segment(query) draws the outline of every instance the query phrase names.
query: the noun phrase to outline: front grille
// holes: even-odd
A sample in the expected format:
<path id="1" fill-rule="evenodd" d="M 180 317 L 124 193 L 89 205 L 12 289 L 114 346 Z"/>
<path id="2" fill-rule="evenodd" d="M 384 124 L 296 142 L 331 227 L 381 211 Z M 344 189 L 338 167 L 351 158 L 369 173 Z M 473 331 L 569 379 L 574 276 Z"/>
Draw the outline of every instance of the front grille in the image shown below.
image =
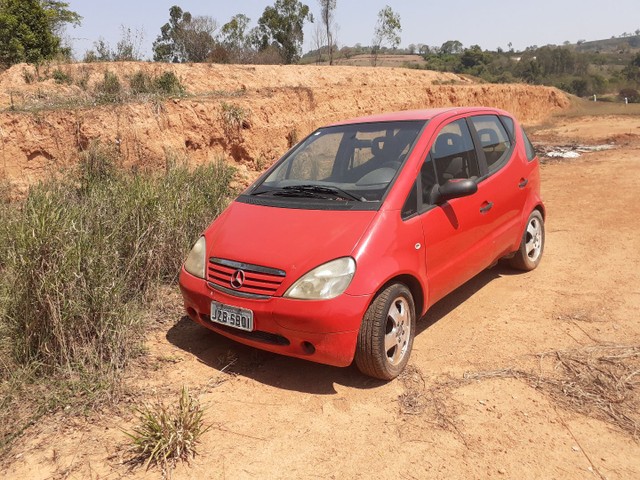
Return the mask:
<path id="1" fill-rule="evenodd" d="M 284 271 L 272 268 L 212 257 L 209 261 L 207 275 L 208 283 L 211 287 L 232 295 L 251 298 L 268 298 L 274 295 L 282 283 L 286 275 Z M 237 288 L 232 285 L 232 277 L 236 271 L 242 271 L 244 275 L 244 281 L 241 287 Z"/>

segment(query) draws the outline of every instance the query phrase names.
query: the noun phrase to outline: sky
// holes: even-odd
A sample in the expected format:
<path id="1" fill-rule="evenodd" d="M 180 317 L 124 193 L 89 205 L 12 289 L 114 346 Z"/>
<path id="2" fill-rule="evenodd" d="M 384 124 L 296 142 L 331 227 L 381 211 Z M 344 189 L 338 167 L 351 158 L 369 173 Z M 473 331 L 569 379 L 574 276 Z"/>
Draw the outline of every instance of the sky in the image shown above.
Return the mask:
<path id="1" fill-rule="evenodd" d="M 401 46 L 424 44 L 436 47 L 449 40 L 458 40 L 466 47 L 477 44 L 484 49 L 508 48 L 509 42 L 517 51 L 533 45 L 561 44 L 566 41 L 574 43 L 580 40 L 598 40 L 633 32 L 640 28 L 640 2 L 636 0 L 540 0 L 536 1 L 474 0 L 439 1 L 419 0 L 337 0 L 335 19 L 338 26 L 337 46 L 370 45 L 379 10 L 388 5 L 401 16 Z M 235 14 L 243 13 L 251 19 L 250 27 L 255 26 L 265 7 L 274 4 L 275 0 L 247 0 L 225 1 L 203 0 L 68 0 L 71 9 L 83 17 L 82 26 L 66 30 L 77 58 L 81 59 L 100 37 L 114 48 L 121 36 L 122 26 L 142 34 L 142 52 L 144 58 L 151 58 L 151 46 L 162 25 L 168 21 L 170 7 L 176 4 L 193 15 L 205 15 L 213 17 L 222 26 Z M 313 24 L 305 26 L 304 52 L 312 50 Z M 319 20 L 318 0 L 303 0 Z"/>

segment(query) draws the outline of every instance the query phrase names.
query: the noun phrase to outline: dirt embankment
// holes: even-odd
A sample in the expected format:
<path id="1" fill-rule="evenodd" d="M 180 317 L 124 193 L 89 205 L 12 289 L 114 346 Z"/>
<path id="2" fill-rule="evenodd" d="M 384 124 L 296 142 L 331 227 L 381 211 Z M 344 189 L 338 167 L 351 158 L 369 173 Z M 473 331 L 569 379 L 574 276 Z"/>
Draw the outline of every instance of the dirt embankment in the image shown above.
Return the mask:
<path id="1" fill-rule="evenodd" d="M 194 162 L 202 162 L 221 155 L 243 165 L 248 172 L 261 170 L 282 154 L 290 145 L 319 126 L 341 119 L 385 111 L 450 106 L 479 105 L 496 106 L 512 112 L 526 123 L 537 123 L 548 117 L 551 112 L 568 107 L 569 103 L 564 94 L 552 88 L 517 85 L 482 85 L 453 74 L 403 69 L 342 67 L 183 65 L 138 63 L 82 64 L 65 65 L 38 72 L 26 65 L 17 65 L 0 75 L 0 139 L 2 143 L 0 173 L 22 188 L 48 175 L 51 170 L 74 163 L 80 151 L 95 139 L 118 146 L 125 164 L 160 168 L 165 165 L 167 153 L 186 155 Z M 130 78 L 139 71 L 154 77 L 168 71 L 174 72 L 186 88 L 187 96 L 166 100 L 150 97 L 127 98 L 123 103 L 95 104 L 95 87 L 103 80 L 105 69 L 117 74 L 124 91 L 128 91 Z"/>

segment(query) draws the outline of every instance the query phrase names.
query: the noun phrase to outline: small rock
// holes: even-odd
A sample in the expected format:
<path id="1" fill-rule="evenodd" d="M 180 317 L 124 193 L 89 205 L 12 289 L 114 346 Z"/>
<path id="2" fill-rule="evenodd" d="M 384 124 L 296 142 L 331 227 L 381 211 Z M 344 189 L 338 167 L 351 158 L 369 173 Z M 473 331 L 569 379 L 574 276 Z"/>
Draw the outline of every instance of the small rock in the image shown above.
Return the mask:
<path id="1" fill-rule="evenodd" d="M 499 470 L 498 468 L 498 473 L 502 475 L 505 475 L 506 474 L 506 470 L 502 468 L 500 468 Z"/>
<path id="2" fill-rule="evenodd" d="M 580 448 L 578 446 L 574 445 L 573 447 L 572 445 L 572 450 L 575 452 L 579 452 L 580 450 Z"/>

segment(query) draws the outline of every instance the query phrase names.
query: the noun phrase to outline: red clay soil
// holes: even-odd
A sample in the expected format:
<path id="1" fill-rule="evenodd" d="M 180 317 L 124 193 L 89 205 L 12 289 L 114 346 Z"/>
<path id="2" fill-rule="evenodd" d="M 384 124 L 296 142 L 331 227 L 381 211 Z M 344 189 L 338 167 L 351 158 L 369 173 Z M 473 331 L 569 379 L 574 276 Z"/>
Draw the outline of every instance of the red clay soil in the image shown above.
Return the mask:
<path id="1" fill-rule="evenodd" d="M 381 112 L 448 106 L 496 106 L 510 111 L 527 124 L 539 123 L 553 112 L 569 107 L 569 102 L 564 94 L 552 88 L 534 86 L 473 84 L 468 79 L 454 74 L 394 68 L 349 67 L 186 65 L 140 63 L 76 64 L 44 67 L 37 71 L 28 65 L 16 65 L 0 75 L 0 137 L 2 143 L 0 174 L 13 182 L 19 190 L 77 161 L 79 152 L 96 139 L 121 151 L 123 164 L 163 169 L 168 156 L 188 158 L 192 162 L 204 162 L 221 157 L 241 165 L 240 170 L 251 178 L 282 155 L 293 141 L 302 138 L 319 126 L 346 118 Z M 165 100 L 145 96 L 115 104 L 95 105 L 95 89 L 107 70 L 117 75 L 126 93 L 130 78 L 139 71 L 154 77 L 168 71 L 174 72 L 186 88 L 187 96 Z M 57 69 L 70 83 L 56 83 L 53 76 Z M 235 113 L 235 117 L 225 120 L 224 111 Z"/>

